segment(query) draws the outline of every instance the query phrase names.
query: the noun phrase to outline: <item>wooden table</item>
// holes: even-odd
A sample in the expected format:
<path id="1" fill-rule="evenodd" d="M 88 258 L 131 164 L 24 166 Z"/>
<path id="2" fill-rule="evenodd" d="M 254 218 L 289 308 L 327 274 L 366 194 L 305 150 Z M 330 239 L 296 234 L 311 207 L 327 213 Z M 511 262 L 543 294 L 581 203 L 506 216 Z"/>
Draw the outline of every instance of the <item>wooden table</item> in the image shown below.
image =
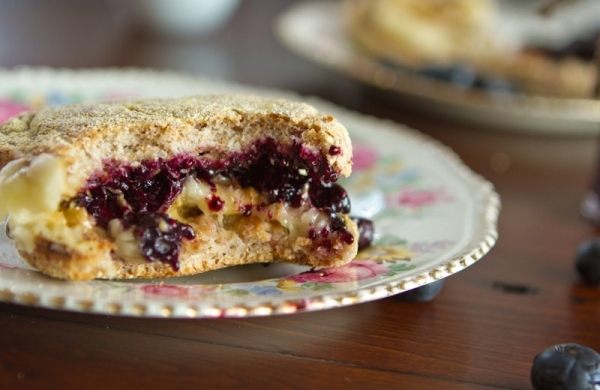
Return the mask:
<path id="1" fill-rule="evenodd" d="M 49 27 L 39 23 L 44 8 L 8 3 L 0 6 L 0 66 L 43 65 L 62 67 L 126 66 L 165 68 L 207 74 L 254 85 L 290 89 L 324 98 L 351 109 L 404 123 L 432 136 L 454 149 L 469 167 L 495 184 L 503 203 L 499 224 L 499 241 L 492 251 L 474 266 L 448 278 L 441 294 L 430 303 L 406 303 L 394 297 L 338 309 L 293 315 L 240 319 L 198 320 L 146 319 L 62 312 L 3 303 L 0 308 L 0 388 L 99 388 L 160 389 L 181 388 L 275 388 L 530 389 L 529 374 L 533 356 L 550 345 L 574 341 L 600 350 L 600 289 L 581 285 L 572 264 L 578 244 L 598 232 L 579 215 L 579 204 L 593 177 L 597 143 L 595 137 L 532 135 L 452 123 L 371 98 L 359 84 L 299 59 L 280 46 L 271 33 L 272 19 L 292 1 L 253 0 L 244 2 L 228 26 L 212 36 L 184 42 L 161 39 L 137 33 L 118 36 L 115 46 L 96 57 L 88 35 L 69 41 L 74 32 L 66 32 L 74 15 L 88 18 L 102 10 L 103 3 L 91 1 L 73 11 L 63 6 L 63 22 Z M 48 45 L 33 42 L 43 34 Z"/>

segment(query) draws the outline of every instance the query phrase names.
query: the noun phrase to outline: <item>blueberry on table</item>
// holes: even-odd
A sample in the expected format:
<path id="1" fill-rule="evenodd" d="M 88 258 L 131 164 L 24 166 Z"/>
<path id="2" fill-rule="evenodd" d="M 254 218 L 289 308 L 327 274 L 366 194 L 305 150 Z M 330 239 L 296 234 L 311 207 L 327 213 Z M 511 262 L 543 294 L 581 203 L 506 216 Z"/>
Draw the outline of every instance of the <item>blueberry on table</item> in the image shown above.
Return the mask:
<path id="1" fill-rule="evenodd" d="M 398 298 L 403 301 L 414 302 L 427 302 L 432 300 L 438 295 L 442 288 L 444 284 L 444 278 L 436 281 L 416 288 L 399 294 Z"/>
<path id="2" fill-rule="evenodd" d="M 600 284 L 600 238 L 594 238 L 584 242 L 578 247 L 575 259 L 575 266 L 582 279 L 586 283 L 595 285 Z"/>
<path id="3" fill-rule="evenodd" d="M 600 354 L 588 347 L 573 343 L 559 344 L 549 348 L 537 355 L 534 359 L 531 371 L 531 382 L 535 390 L 591 390 L 600 388 Z"/>

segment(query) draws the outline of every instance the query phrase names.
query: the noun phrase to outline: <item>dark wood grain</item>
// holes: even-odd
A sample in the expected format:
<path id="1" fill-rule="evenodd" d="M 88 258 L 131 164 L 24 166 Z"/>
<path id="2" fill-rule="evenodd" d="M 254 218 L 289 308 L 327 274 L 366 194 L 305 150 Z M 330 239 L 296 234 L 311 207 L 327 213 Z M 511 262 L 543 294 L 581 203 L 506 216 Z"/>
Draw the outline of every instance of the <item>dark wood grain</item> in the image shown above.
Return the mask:
<path id="1" fill-rule="evenodd" d="M 4 303 L 0 304 L 0 388 L 7 388 L 277 388 L 288 389 L 321 388 L 482 389 L 530 389 L 529 372 L 533 356 L 548 346 L 562 342 L 578 342 L 600 350 L 600 289 L 581 285 L 572 266 L 577 244 L 599 233 L 579 215 L 579 205 L 595 174 L 598 143 L 595 137 L 532 135 L 452 123 L 385 102 L 352 81 L 299 59 L 278 44 L 270 31 L 273 18 L 293 1 L 246 0 L 228 26 L 211 36 L 183 42 L 154 37 L 120 25 L 110 33 L 113 40 L 98 59 L 87 45 L 103 29 L 81 29 L 81 38 L 66 41 L 75 25 L 59 22 L 79 15 L 83 21 L 105 16 L 105 2 L 88 0 L 84 8 L 66 0 L 59 1 L 61 13 L 53 14 L 56 24 L 39 26 L 48 37 L 46 45 L 31 43 L 43 33 L 34 27 L 48 9 L 38 7 L 43 0 L 0 4 L 0 31 L 5 45 L 0 45 L 0 66 L 37 65 L 68 67 L 125 66 L 165 68 L 214 76 L 261 86 L 292 89 L 301 93 L 319 96 L 351 109 L 403 123 L 431 136 L 453 149 L 471 169 L 493 182 L 502 199 L 498 244 L 481 262 L 447 279 L 443 292 L 431 303 L 405 303 L 394 297 L 339 309 L 294 315 L 233 320 L 172 320 L 117 317 L 47 310 Z"/>

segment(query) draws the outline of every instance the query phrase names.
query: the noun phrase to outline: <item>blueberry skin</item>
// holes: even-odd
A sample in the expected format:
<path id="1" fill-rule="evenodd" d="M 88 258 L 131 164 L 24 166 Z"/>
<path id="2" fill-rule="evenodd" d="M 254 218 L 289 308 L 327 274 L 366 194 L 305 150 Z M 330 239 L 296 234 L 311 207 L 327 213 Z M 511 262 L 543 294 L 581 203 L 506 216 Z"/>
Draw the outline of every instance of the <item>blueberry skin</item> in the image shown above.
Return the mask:
<path id="1" fill-rule="evenodd" d="M 410 302 L 427 302 L 433 300 L 440 292 L 444 284 L 444 279 L 442 279 L 416 288 L 405 292 L 401 293 L 397 296 L 399 300 Z"/>
<path id="2" fill-rule="evenodd" d="M 588 347 L 573 343 L 559 344 L 549 348 L 537 355 L 534 359 L 531 371 L 531 382 L 535 390 L 592 390 L 600 388 L 600 354 Z"/>
<path id="3" fill-rule="evenodd" d="M 600 238 L 596 237 L 585 241 L 578 247 L 575 259 L 575 266 L 580 276 L 585 283 L 593 285 L 597 285 L 600 284 Z"/>

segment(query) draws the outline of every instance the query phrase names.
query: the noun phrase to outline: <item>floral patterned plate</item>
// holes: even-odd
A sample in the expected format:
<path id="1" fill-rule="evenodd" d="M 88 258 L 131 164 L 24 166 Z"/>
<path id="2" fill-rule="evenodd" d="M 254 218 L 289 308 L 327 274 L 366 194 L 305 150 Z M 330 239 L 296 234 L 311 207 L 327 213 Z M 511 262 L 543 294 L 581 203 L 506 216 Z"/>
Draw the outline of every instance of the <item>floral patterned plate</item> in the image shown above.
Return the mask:
<path id="1" fill-rule="evenodd" d="M 15 70 L 0 70 L 0 122 L 25 109 L 58 104 L 135 96 L 170 96 L 222 92 L 250 93 L 304 100 L 339 118 L 348 128 L 354 143 L 354 174 L 342 184 L 349 190 L 354 214 L 372 218 L 375 224 L 376 234 L 373 246 L 360 252 L 354 261 L 340 268 L 315 270 L 290 264 L 253 265 L 234 267 L 194 276 L 156 280 L 71 282 L 52 279 L 30 268 L 16 253 L 12 244 L 5 236 L 0 236 L 0 300 L 27 305 L 84 312 L 134 316 L 199 318 L 257 316 L 327 309 L 383 298 L 444 278 L 468 267 L 487 253 L 495 243 L 499 198 L 491 184 L 472 172 L 447 148 L 419 133 L 397 124 L 359 115 L 320 100 L 302 97 L 288 92 L 260 89 L 213 80 L 163 72 L 135 70 L 90 70 L 82 71 L 24 68 Z"/>
<path id="2" fill-rule="evenodd" d="M 490 92 L 476 88 L 466 88 L 444 81 L 398 68 L 389 67 L 364 54 L 353 45 L 344 32 L 341 4 L 343 0 L 333 2 L 313 1 L 303 2 L 293 5 L 278 18 L 275 31 L 278 38 L 286 47 L 302 57 L 373 87 L 373 91 L 392 102 L 398 102 L 404 107 L 410 107 L 442 116 L 504 130 L 560 135 L 569 134 L 589 135 L 598 134 L 600 127 L 600 101 L 591 99 L 555 98 L 514 93 Z"/>

